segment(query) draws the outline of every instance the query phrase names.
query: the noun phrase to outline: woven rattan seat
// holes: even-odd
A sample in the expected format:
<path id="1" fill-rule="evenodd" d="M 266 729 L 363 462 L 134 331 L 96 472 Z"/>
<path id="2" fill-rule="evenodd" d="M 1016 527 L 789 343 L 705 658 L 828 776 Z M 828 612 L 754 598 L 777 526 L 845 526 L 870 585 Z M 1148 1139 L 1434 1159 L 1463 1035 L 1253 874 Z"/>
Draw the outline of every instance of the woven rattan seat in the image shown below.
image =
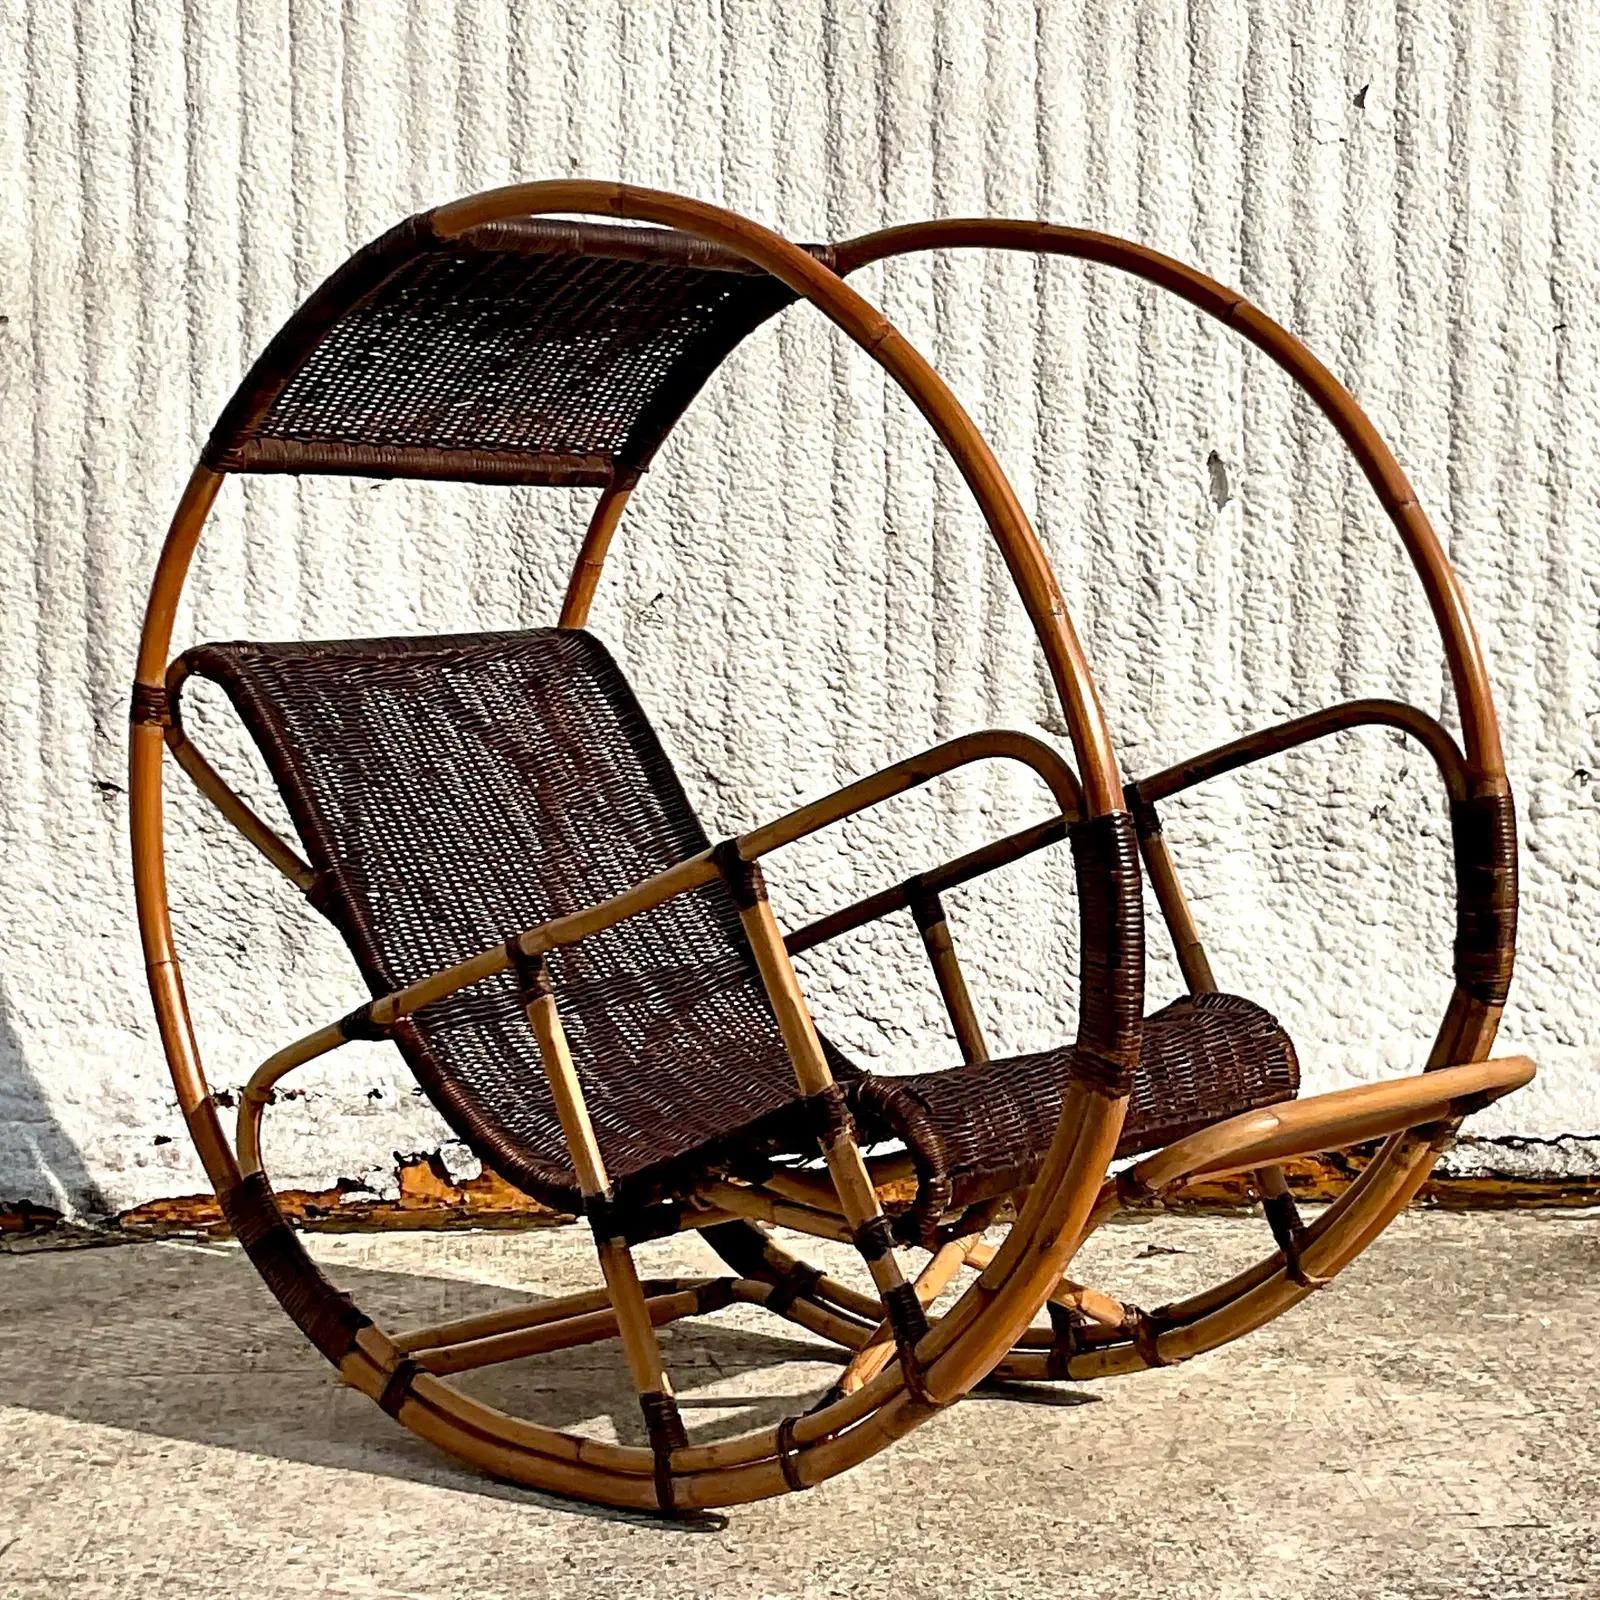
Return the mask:
<path id="1" fill-rule="evenodd" d="M 327 643 L 205 645 L 187 655 L 188 669 L 221 683 L 264 754 L 319 877 L 313 897 L 349 943 L 375 995 L 403 986 L 549 918 L 581 910 L 709 846 L 667 754 L 606 647 L 584 630 L 550 629 L 521 633 Z M 720 880 L 606 930 L 550 958 L 573 1053 L 618 1203 L 636 1234 L 663 1222 L 650 1209 L 717 1172 L 752 1172 L 770 1157 L 815 1155 L 814 1116 L 796 1081 L 728 889 Z M 1055 1130 L 1072 1051 L 1055 1051 L 909 1077 L 870 1079 L 830 1045 L 831 1066 L 873 1141 L 903 1140 L 922 1179 L 913 1226 L 925 1233 L 945 1208 L 1016 1188 L 1042 1156 Z M 423 1010 L 397 1027 L 396 1040 L 420 1083 L 458 1134 L 497 1172 L 549 1205 L 577 1211 L 580 1197 L 545 1075 L 511 975 L 502 973 Z M 1143 1070 L 1124 1131 L 1125 1154 L 1296 1090 L 1293 1049 L 1265 1011 L 1229 996 L 1208 996 L 1166 1008 L 1146 1024 Z"/>
<path id="2" fill-rule="evenodd" d="M 907 1238 L 929 1238 L 942 1212 L 1013 1191 L 1030 1181 L 1055 1132 L 1069 1075 L 1070 1048 L 971 1063 L 939 1071 L 865 1078 L 852 1091 L 864 1129 L 901 1139 L 916 1159 L 920 1192 L 898 1229 Z M 1123 1158 L 1155 1149 L 1226 1117 L 1294 1097 L 1299 1087 L 1298 1065 L 1291 1041 L 1270 1013 L 1247 999 L 1223 993 L 1204 993 L 1176 1001 L 1145 1019 L 1140 1065 L 1117 1152 Z"/>

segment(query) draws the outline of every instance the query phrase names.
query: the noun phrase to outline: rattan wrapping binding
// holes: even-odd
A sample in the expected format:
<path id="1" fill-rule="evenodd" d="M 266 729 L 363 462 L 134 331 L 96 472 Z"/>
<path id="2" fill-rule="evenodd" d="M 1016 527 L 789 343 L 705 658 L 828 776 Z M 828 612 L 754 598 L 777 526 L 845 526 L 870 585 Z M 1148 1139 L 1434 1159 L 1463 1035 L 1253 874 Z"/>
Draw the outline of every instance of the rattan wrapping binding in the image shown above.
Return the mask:
<path id="1" fill-rule="evenodd" d="M 1506 1002 L 1514 966 L 1518 897 L 1516 819 L 1511 793 L 1490 792 L 1454 803 L 1451 810 L 1457 889 L 1457 929 L 1454 948 L 1456 981 L 1463 991 L 1486 1005 L 1501 1006 Z"/>
<path id="2" fill-rule="evenodd" d="M 219 1197 L 223 1213 L 238 1242 L 279 1302 L 319 1352 L 337 1367 L 353 1347 L 357 1335 L 370 1320 L 323 1275 L 283 1217 L 263 1174 L 248 1175 Z"/>

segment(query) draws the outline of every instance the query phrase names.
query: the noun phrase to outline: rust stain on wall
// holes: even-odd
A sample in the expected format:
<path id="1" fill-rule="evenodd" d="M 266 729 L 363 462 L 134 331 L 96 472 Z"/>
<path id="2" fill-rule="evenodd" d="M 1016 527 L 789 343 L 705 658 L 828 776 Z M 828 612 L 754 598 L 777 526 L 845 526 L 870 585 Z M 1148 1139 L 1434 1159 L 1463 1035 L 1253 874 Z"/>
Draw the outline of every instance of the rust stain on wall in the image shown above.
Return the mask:
<path id="1" fill-rule="evenodd" d="M 465 1180 L 452 1179 L 440 1156 L 418 1156 L 397 1166 L 398 1194 L 378 1200 L 352 1181 L 319 1190 L 284 1190 L 277 1195 L 284 1215 L 299 1228 L 333 1231 L 545 1227 L 568 1219 L 532 1200 L 490 1172 Z M 1573 1208 L 1600 1205 L 1600 1176 L 1518 1179 L 1443 1175 L 1428 1182 L 1418 1203 L 1449 1209 L 1498 1208 Z M 227 1226 L 212 1194 L 193 1194 L 149 1202 L 117 1215 L 109 1230 L 142 1236 L 170 1233 L 228 1235 Z M 1348 1154 L 1288 1162 L 1285 1169 L 1295 1196 L 1311 1203 L 1333 1200 L 1365 1165 L 1366 1154 Z M 1192 1184 L 1168 1209 L 1238 1209 L 1252 1204 L 1255 1195 L 1246 1176 Z M 25 1204 L 0 1208 L 0 1235 L 44 1232 L 62 1222 L 58 1212 Z M 909 1198 L 908 1185 L 906 1194 L 884 1191 L 890 1201 Z"/>

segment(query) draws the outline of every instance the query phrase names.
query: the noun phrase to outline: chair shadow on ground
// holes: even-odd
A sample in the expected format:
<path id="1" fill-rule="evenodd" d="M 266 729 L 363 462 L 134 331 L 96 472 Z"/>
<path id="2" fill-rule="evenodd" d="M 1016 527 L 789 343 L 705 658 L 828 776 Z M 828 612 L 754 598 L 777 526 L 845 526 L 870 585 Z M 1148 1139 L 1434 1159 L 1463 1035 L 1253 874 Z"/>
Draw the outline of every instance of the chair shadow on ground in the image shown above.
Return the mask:
<path id="1" fill-rule="evenodd" d="M 313 1466 L 366 1472 L 512 1500 L 534 1492 L 496 1481 L 430 1447 L 341 1383 L 291 1325 L 236 1248 L 166 1240 L 88 1252 L 35 1250 L 0 1260 L 0 1403 L 158 1439 L 172 1439 Z M 764 1426 L 811 1405 L 838 1374 L 839 1354 L 797 1330 L 745 1308 L 663 1329 L 664 1350 L 694 1437 L 705 1441 Z M 609 1342 L 524 1360 L 457 1379 L 474 1396 L 530 1420 L 641 1444 L 643 1435 L 633 1390 L 616 1344 Z M 391 1329 L 539 1301 L 544 1296 L 470 1280 L 338 1263 L 328 1271 L 363 1309 Z M 995 1398 L 1028 1398 L 1067 1406 L 1088 1400 L 1080 1391 L 995 1389 Z M 628 1517 L 622 1513 L 534 1496 L 580 1514 Z"/>

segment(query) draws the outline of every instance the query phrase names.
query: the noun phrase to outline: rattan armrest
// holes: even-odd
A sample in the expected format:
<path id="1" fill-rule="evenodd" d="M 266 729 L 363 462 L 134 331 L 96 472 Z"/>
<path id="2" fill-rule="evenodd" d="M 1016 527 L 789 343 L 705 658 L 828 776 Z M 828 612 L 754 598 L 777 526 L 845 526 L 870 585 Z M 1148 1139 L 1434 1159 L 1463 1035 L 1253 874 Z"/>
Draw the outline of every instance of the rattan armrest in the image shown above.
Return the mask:
<path id="1" fill-rule="evenodd" d="M 1160 836 L 1156 803 L 1207 780 L 1340 731 L 1362 725 L 1389 726 L 1417 740 L 1434 759 L 1449 800 L 1456 873 L 1455 972 L 1458 994 L 1464 1000 L 1495 1008 L 1504 1004 L 1513 968 L 1517 901 L 1515 814 L 1504 777 L 1483 779 L 1468 763 L 1456 741 L 1440 723 L 1415 707 L 1389 699 L 1366 699 L 1330 707 L 1235 740 L 1125 786 L 1126 799 L 1144 839 Z"/>
<path id="2" fill-rule="evenodd" d="M 1370 725 L 1393 727 L 1417 740 L 1433 756 L 1451 802 L 1464 801 L 1471 789 L 1463 753 L 1447 730 L 1431 716 L 1403 702 L 1374 698 L 1331 706 L 1242 737 L 1185 760 L 1126 786 L 1130 808 L 1136 813 L 1208 780 L 1349 728 Z"/>
<path id="3" fill-rule="evenodd" d="M 797 955 L 900 910 L 908 909 L 919 896 L 936 896 L 1065 840 L 1073 818 L 1061 814 L 989 843 L 826 914 L 788 935 L 785 942 L 790 954 Z"/>

